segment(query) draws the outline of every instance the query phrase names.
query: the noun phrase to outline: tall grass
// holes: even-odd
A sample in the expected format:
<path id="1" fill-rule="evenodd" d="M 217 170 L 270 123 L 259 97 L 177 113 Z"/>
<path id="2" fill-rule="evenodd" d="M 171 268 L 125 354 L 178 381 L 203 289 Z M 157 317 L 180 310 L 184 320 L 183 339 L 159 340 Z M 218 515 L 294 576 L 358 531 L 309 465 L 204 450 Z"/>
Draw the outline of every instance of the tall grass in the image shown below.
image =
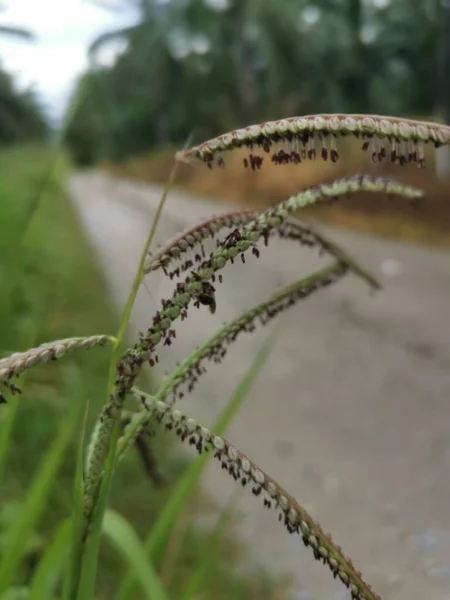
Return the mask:
<path id="1" fill-rule="evenodd" d="M 22 390 L 23 399 L 4 388 L 8 403 L 0 409 L 0 561 L 2 565 L 2 594 L 25 593 L 32 599 L 62 597 L 65 573 L 70 559 L 75 466 L 82 460 L 77 482 L 82 486 L 86 445 L 79 433 L 83 427 L 87 439 L 100 408 L 106 384 L 113 335 L 94 337 L 97 330 L 113 333 L 118 325 L 106 288 L 65 194 L 64 180 L 69 167 L 63 155 L 53 163 L 54 150 L 39 145 L 2 151 L 0 164 L 1 230 L 0 240 L 1 250 L 0 270 L 4 288 L 0 300 L 1 364 L 20 373 L 13 383 Z M 173 455 L 170 440 L 159 437 L 152 444 L 168 482 L 157 490 L 133 455 L 136 449 L 124 456 L 115 478 L 112 507 L 127 519 L 134 515 L 134 525 L 139 531 L 151 527 L 186 471 L 186 460 Z M 106 597 L 118 589 L 127 566 L 134 568 L 114 547 L 105 529 L 96 589 L 98 594 Z M 175 591 L 182 588 L 186 565 L 201 562 L 200 552 L 207 534 L 193 532 L 189 527 L 188 535 L 197 539 L 192 549 L 184 539 L 172 586 Z M 206 588 L 214 594 L 225 594 L 230 577 L 233 553 L 230 549 L 221 553 L 221 568 L 213 564 L 214 577 L 208 579 Z M 242 597 L 258 597 L 254 581 L 235 575 L 232 580 Z M 89 337 L 107 345 L 85 353 L 75 347 Z M 172 520 L 166 518 L 166 527 L 171 528 Z M 271 596 L 271 585 L 267 583 L 267 594 Z M 83 413 L 87 420 L 82 428 Z M 58 343 L 47 343 L 54 338 Z"/>
<path id="2" fill-rule="evenodd" d="M 223 436 L 223 430 L 243 400 L 253 380 L 269 356 L 270 343 L 256 358 L 214 429 L 201 424 L 174 406 L 186 392 L 192 394 L 209 361 L 222 363 L 231 344 L 243 333 L 249 334 L 300 301 L 353 273 L 377 289 L 380 284 L 345 252 L 295 218 L 299 211 L 316 203 L 333 204 L 343 197 L 365 193 L 416 201 L 422 197 L 422 191 L 383 177 L 358 175 L 305 189 L 260 213 L 231 213 L 210 218 L 178 235 L 155 254 L 150 253 L 152 239 L 174 176 L 172 171 L 142 251 L 131 290 L 115 335 L 86 331 L 76 337 L 71 335 L 5 356 L 0 362 L 0 380 L 4 402 L 15 404 L 20 393 L 17 378 L 50 358 L 56 364 L 72 351 L 86 350 L 86 361 L 111 343 L 106 401 L 99 407 L 99 394 L 91 404 L 96 417 L 94 426 L 82 418 L 86 395 L 81 372 L 71 372 L 59 394 L 78 398 L 66 405 L 65 416 L 35 477 L 17 518 L 8 531 L 0 566 L 0 595 L 9 593 L 19 578 L 26 545 L 50 499 L 52 482 L 70 449 L 76 474 L 65 506 L 72 506 L 61 520 L 55 542 L 45 552 L 28 585 L 34 595 L 44 589 L 47 596 L 62 594 L 63 600 L 89 600 L 97 597 L 103 557 L 100 553 L 102 540 L 107 539 L 129 569 L 124 581 L 107 596 L 122 600 L 137 598 L 138 586 L 145 597 L 165 600 L 173 590 L 162 581 L 158 560 L 169 534 L 196 486 L 206 458 L 194 463 L 172 495 L 164 510 L 156 517 L 144 542 L 129 519 L 112 507 L 112 483 L 129 448 L 146 439 L 159 425 L 205 456 L 209 451 L 234 481 L 238 481 L 273 510 L 288 533 L 297 535 L 313 556 L 347 587 L 353 599 L 374 600 L 380 599 L 350 560 L 319 524 L 285 488 Z M 376 162 L 388 159 L 400 166 L 408 163 L 425 164 L 424 144 L 444 145 L 450 143 L 450 128 L 433 124 L 382 117 L 354 115 L 321 115 L 256 125 L 224 135 L 178 154 L 176 159 L 203 161 L 209 168 L 225 166 L 225 155 L 238 149 L 245 149 L 244 166 L 258 172 L 267 156 L 279 167 L 321 157 L 335 162 L 339 157 L 337 138 L 355 135 Z M 222 269 L 250 256 L 264 261 L 264 248 L 277 233 L 287 241 L 325 252 L 334 259 L 328 267 L 293 282 L 223 326 L 218 332 L 184 359 L 155 390 L 148 392 L 136 386 L 143 365 L 157 366 L 159 346 L 175 343 L 177 321 L 187 319 L 192 306 L 214 313 Z M 172 296 L 161 301 L 161 307 L 132 346 L 127 343 L 125 333 L 138 290 L 144 278 L 159 269 L 176 282 Z M 182 596 L 192 598 L 204 577 L 205 555 L 183 582 Z M 203 245 L 206 237 L 218 237 L 216 248 L 207 254 Z M 69 446 L 76 431 L 83 433 L 78 449 Z M 52 257 L 50 252 L 36 263 L 44 271 Z M 67 239 L 62 235 L 57 250 L 67 252 Z M 50 576 L 52 560 L 61 577 Z M 43 319 L 48 313 L 48 300 L 39 313 Z M 127 398 L 136 403 L 132 412 L 125 405 Z M 15 430 L 12 425 L 6 429 L 12 442 Z M 170 270 L 173 261 L 179 261 L 177 268 Z M 191 251 L 197 252 L 191 259 L 185 256 Z M 63 289 L 56 284 L 51 292 Z"/>

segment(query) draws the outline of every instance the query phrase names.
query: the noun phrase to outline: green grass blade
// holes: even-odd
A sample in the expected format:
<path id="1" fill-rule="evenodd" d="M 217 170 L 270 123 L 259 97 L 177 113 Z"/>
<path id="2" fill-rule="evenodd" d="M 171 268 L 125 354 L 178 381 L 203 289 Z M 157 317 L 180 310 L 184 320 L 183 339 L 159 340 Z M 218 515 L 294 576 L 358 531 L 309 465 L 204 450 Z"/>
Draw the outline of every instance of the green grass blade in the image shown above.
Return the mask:
<path id="1" fill-rule="evenodd" d="M 48 451 L 40 468 L 30 486 L 25 502 L 15 523 L 13 523 L 6 539 L 6 550 L 3 554 L 0 564 L 0 594 L 4 593 L 13 581 L 20 565 L 27 542 L 32 532 L 39 520 L 45 508 L 47 498 L 52 492 L 55 478 L 79 420 L 78 416 L 82 405 L 72 401 L 68 406 L 66 418 L 62 420 L 55 438 Z"/>
<path id="2" fill-rule="evenodd" d="M 8 453 L 10 446 L 10 442 L 19 408 L 19 398 L 15 397 L 6 407 L 2 407 L 6 414 L 2 422 L 0 429 L 0 488 L 1 486 L 6 466 Z M 28 347 L 33 347 L 35 344 L 39 327 L 36 323 L 34 327 L 30 326 L 30 330 L 27 336 Z M 18 377 L 15 383 L 21 389 L 23 389 L 27 375 L 26 371 Z"/>
<path id="3" fill-rule="evenodd" d="M 176 175 L 178 166 L 176 162 L 172 169 L 159 201 L 155 215 L 152 222 L 148 237 L 144 246 L 132 286 L 122 317 L 117 336 L 116 349 L 116 353 L 114 365 L 115 369 L 117 359 L 119 358 L 120 346 L 124 338 L 136 297 L 143 279 L 146 259 L 155 235 L 168 195 L 173 185 Z"/>
<path id="4" fill-rule="evenodd" d="M 4 411 L 3 419 L 2 419 L 0 431 L 0 484 L 1 484 L 6 465 L 8 453 L 10 446 L 10 441 L 19 408 L 19 400 L 15 397 L 14 400 L 4 407 L 2 405 L 2 412 Z M 18 387 L 23 386 L 23 378 L 21 378 L 17 383 Z"/>
<path id="5" fill-rule="evenodd" d="M 218 521 L 212 533 L 203 550 L 199 555 L 198 560 L 198 566 L 193 572 L 185 587 L 181 600 L 194 600 L 200 592 L 203 583 L 211 571 L 215 560 L 218 560 L 219 548 L 220 540 L 225 532 L 230 521 L 235 503 L 234 493 L 228 504 L 222 512 Z"/>
<path id="6" fill-rule="evenodd" d="M 0 317 L 2 322 L 6 321 L 11 313 L 12 294 L 20 275 L 19 263 L 22 256 L 23 243 L 33 218 L 51 185 L 60 187 L 61 178 L 56 168 L 61 161 L 65 163 L 65 156 L 62 150 L 64 137 L 74 115 L 75 108 L 83 99 L 75 97 L 68 110 L 56 137 L 54 149 L 50 161 L 38 175 L 37 184 L 33 190 L 29 201 L 25 208 L 22 220 L 13 238 L 13 244 L 8 254 L 11 258 L 9 266 L 3 270 L 9 274 L 2 283 L 2 296 L 3 300 L 0 304 Z M 0 485 L 1 485 L 9 444 L 18 410 L 18 404 L 17 400 L 8 408 L 6 417 L 2 424 L 0 435 Z M 35 330 L 26 348 L 34 347 L 37 332 Z M 24 376 L 16 382 L 19 387 L 23 386 Z"/>
<path id="7" fill-rule="evenodd" d="M 183 509 L 185 504 L 194 492 L 208 460 L 209 456 L 205 453 L 194 461 L 181 481 L 178 488 L 166 505 L 164 511 L 151 531 L 147 547 L 150 554 L 158 554 L 166 540 L 172 524 Z M 269 339 L 262 347 L 256 356 L 253 362 L 239 383 L 234 393 L 212 428 L 218 435 L 223 435 L 246 398 L 252 387 L 257 377 L 267 361 L 273 348 L 273 340 Z"/>
<path id="8" fill-rule="evenodd" d="M 115 452 L 110 451 L 107 457 L 106 464 L 91 522 L 90 529 L 85 542 L 82 559 L 80 584 L 77 596 L 77 600 L 93 600 L 95 596 L 95 587 L 98 564 L 98 558 L 104 517 L 108 500 L 110 484 L 115 464 Z M 119 421 L 117 421 L 114 426 L 111 439 L 111 448 L 115 449 L 120 431 Z"/>
<path id="9" fill-rule="evenodd" d="M 49 599 L 53 597 L 55 587 L 60 575 L 70 549 L 72 526 L 70 519 L 62 522 L 57 531 L 52 541 L 39 563 L 31 583 L 29 595 L 26 600 L 41 600 L 45 598 Z"/>
<path id="10" fill-rule="evenodd" d="M 147 555 L 153 558 L 160 554 L 175 521 L 183 510 L 185 505 L 195 490 L 209 458 L 208 453 L 204 453 L 193 461 L 170 498 L 161 514 L 147 537 L 145 544 Z M 243 403 L 257 377 L 267 361 L 273 348 L 274 340 L 270 338 L 259 351 L 250 367 L 241 380 L 225 408 L 212 428 L 218 435 L 222 435 Z M 135 597 L 136 583 L 132 573 L 128 573 L 115 597 L 115 600 L 131 600 Z"/>
<path id="11" fill-rule="evenodd" d="M 112 543 L 131 568 L 148 600 L 168 600 L 168 597 L 153 567 L 146 554 L 145 548 L 130 524 L 125 518 L 116 512 L 108 509 L 105 513 L 103 525 L 103 532 Z"/>
<path id="12" fill-rule="evenodd" d="M 84 465 L 85 438 L 89 408 L 89 402 L 86 406 L 84 416 L 78 448 L 73 495 L 73 507 L 71 521 L 71 544 L 69 556 L 68 568 L 64 580 L 63 596 L 64 600 L 71 600 L 76 598 L 81 568 L 82 558 L 83 504 L 83 487 Z"/>
<path id="13" fill-rule="evenodd" d="M 119 422 L 117 420 L 111 433 L 104 471 L 95 502 L 89 534 L 86 541 L 86 548 L 84 553 L 80 588 L 78 594 L 79 600 L 87 600 L 93 597 L 94 593 L 102 526 L 103 516 L 106 509 L 116 458 L 116 450 L 120 432 Z M 108 389 L 108 395 L 113 392 L 116 370 L 116 365 L 120 357 L 121 345 L 124 339 L 132 309 L 143 278 L 146 257 L 151 244 L 168 195 L 174 181 L 178 165 L 175 163 L 160 199 L 155 217 L 152 222 L 149 234 L 143 249 L 127 302 L 123 311 L 109 370 Z"/>
<path id="14" fill-rule="evenodd" d="M 0 596 L 0 600 L 28 600 L 28 588 L 24 586 L 15 586 L 9 588 L 5 593 Z"/>

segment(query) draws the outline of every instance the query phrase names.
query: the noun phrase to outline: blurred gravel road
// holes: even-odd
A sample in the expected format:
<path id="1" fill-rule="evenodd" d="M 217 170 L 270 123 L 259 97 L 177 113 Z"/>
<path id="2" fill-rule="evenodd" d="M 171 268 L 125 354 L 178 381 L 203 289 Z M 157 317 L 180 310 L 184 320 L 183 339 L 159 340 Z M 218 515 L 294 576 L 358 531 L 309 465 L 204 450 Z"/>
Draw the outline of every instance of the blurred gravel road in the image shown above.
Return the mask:
<path id="1" fill-rule="evenodd" d="M 374 296 L 353 275 L 286 311 L 278 322 L 283 330 L 268 364 L 226 436 L 289 490 L 338 542 L 383 600 L 450 600 L 450 254 L 359 236 L 352 233 L 320 228 L 381 278 L 385 289 Z M 81 221 L 93 245 L 117 304 L 123 306 L 161 189 L 115 180 L 96 174 L 72 176 L 68 186 Z M 259 261 L 250 255 L 246 264 L 226 269 L 218 295 L 218 310 L 213 317 L 206 308 L 190 310 L 190 319 L 177 325 L 177 344 L 161 352 L 162 369 L 167 369 L 213 332 L 219 324 L 266 297 L 277 288 L 329 261 L 318 258 L 317 253 L 276 239 L 269 249 L 262 248 Z M 297 600 L 342 600 L 350 594 L 318 564 L 297 536 L 288 536 L 273 514 L 249 494 L 244 492 L 238 503 L 243 515 L 238 531 L 244 541 L 253 543 L 248 556 L 257 563 L 270 567 L 279 577 L 287 573 L 295 581 L 293 596 Z M 183 400 L 181 407 L 206 424 L 212 422 L 244 373 L 270 328 L 260 328 L 250 336 L 243 335 L 235 344 L 222 366 L 211 366 L 193 394 Z M 224 210 L 224 204 L 195 199 L 174 190 L 169 197 L 157 237 L 157 244 L 205 216 Z M 132 321 L 133 334 L 148 325 L 161 297 L 170 297 L 173 285 L 162 275 L 154 273 L 140 293 Z M 210 465 L 204 479 L 204 487 L 219 503 L 225 503 L 235 487 L 216 465 Z"/>

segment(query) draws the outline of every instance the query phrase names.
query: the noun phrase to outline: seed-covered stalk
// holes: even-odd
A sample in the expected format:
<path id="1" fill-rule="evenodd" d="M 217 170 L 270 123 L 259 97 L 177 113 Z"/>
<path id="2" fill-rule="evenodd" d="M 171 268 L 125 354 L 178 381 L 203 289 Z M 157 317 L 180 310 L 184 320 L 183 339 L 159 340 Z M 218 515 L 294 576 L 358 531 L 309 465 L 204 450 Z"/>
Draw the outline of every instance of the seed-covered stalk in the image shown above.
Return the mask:
<path id="1" fill-rule="evenodd" d="M 242 226 L 257 218 L 261 213 L 256 211 L 248 210 L 242 211 L 231 211 L 210 217 L 178 234 L 166 243 L 154 254 L 147 257 L 144 272 L 146 274 L 161 269 L 172 278 L 193 267 L 195 262 L 199 263 L 206 257 L 202 242 L 209 237 L 213 238 L 222 229 Z M 361 267 L 354 259 L 349 257 L 342 249 L 322 235 L 317 232 L 309 225 L 295 218 L 291 218 L 286 221 L 276 230 L 271 233 L 277 234 L 282 238 L 296 241 L 307 247 L 316 247 L 346 263 L 348 267 L 375 289 L 379 289 L 380 285 L 373 276 Z M 181 259 L 188 251 L 200 246 L 202 250 L 196 254 L 193 261 L 187 260 L 171 272 L 166 269 L 175 261 Z"/>
<path id="2" fill-rule="evenodd" d="M 333 183 L 308 189 L 271 208 L 250 222 L 240 230 L 236 229 L 203 263 L 200 268 L 188 275 L 183 283 L 178 283 L 171 300 L 162 300 L 163 308 L 153 317 L 152 324 L 135 345 L 126 352 L 117 366 L 114 392 L 103 411 L 93 438 L 102 441 L 99 432 L 108 429 L 107 425 L 113 420 L 111 413 L 112 407 L 122 406 L 126 396 L 134 385 L 143 364 L 148 361 L 152 367 L 156 358 L 155 350 L 160 343 L 170 342 L 175 333 L 172 327 L 173 322 L 186 316 L 189 304 L 202 291 L 202 282 L 210 280 L 214 274 L 239 255 L 249 251 L 260 238 L 267 239 L 271 231 L 276 230 L 292 214 L 304 206 L 320 201 L 333 200 L 347 194 L 361 192 L 380 192 L 408 198 L 420 197 L 423 193 L 415 188 L 405 186 L 388 179 L 377 177 L 353 177 L 338 180 Z M 103 452 L 91 451 L 88 457 L 91 463 L 90 473 L 101 473 L 101 464 L 98 458 Z M 95 482 L 93 478 L 87 481 L 86 510 L 90 510 L 93 487 Z M 96 449 L 102 444 L 96 444 Z"/>
<path id="3" fill-rule="evenodd" d="M 377 177 L 360 176 L 338 180 L 330 184 L 322 185 L 300 192 L 268 210 L 239 230 L 233 231 L 199 268 L 187 276 L 184 282 L 177 284 L 175 292 L 170 300 L 162 300 L 163 307 L 153 318 L 151 325 L 135 346 L 127 351 L 117 366 L 114 391 L 103 413 L 103 418 L 109 419 L 111 407 L 122 405 L 126 395 L 134 384 L 144 362 L 149 361 L 151 366 L 155 363 L 154 352 L 159 343 L 170 343 L 175 334 L 172 325 L 178 318 L 185 318 L 190 301 L 195 299 L 202 290 L 202 283 L 211 279 L 216 272 L 224 268 L 227 263 L 234 260 L 239 254 L 243 255 L 262 238 L 266 240 L 271 231 L 276 229 L 293 213 L 303 207 L 319 201 L 330 201 L 350 193 L 365 192 L 382 193 L 410 198 L 420 197 L 422 193 L 417 189 L 394 182 L 388 179 Z"/>
<path id="4" fill-rule="evenodd" d="M 300 535 L 305 546 L 311 549 L 315 559 L 320 561 L 329 567 L 334 577 L 338 577 L 349 590 L 354 600 L 382 600 L 363 579 L 361 573 L 356 570 L 351 561 L 337 544 L 333 542 L 330 535 L 325 533 L 321 527 L 293 497 L 271 477 L 228 441 L 222 437 L 215 434 L 192 418 L 167 404 L 152 397 L 137 389 L 133 389 L 133 393 L 149 413 L 168 430 L 173 430 L 182 442 L 188 441 L 200 454 L 204 451 L 212 450 L 216 459 L 220 461 L 223 469 L 244 486 L 250 485 L 253 495 L 262 497 L 265 506 L 278 512 L 279 518 L 289 533 Z"/>
<path id="5" fill-rule="evenodd" d="M 95 335 L 97 336 L 78 337 L 55 340 L 27 350 L 23 352 L 18 352 L 11 355 L 0 360 L 0 384 L 14 392 L 19 391 L 10 380 L 17 377 L 24 371 L 35 366 L 60 359 L 77 350 L 84 350 L 115 343 L 115 337 L 104 335 Z M 4 398 L 0 393 L 0 402 L 5 402 Z"/>
<path id="6" fill-rule="evenodd" d="M 135 346 L 127 352 L 118 366 L 116 382 L 116 394 L 126 394 L 134 383 L 135 378 L 145 360 L 153 361 L 152 354 L 159 343 L 169 343 L 174 334 L 171 324 L 180 317 L 185 317 L 188 305 L 202 290 L 202 283 L 209 280 L 229 262 L 234 260 L 238 255 L 242 255 L 251 248 L 255 251 L 255 244 L 262 238 L 266 240 L 272 231 L 278 229 L 289 216 L 301 208 L 319 201 L 330 201 L 350 193 L 365 192 L 382 193 L 410 198 L 420 197 L 423 193 L 414 188 L 400 184 L 384 178 L 361 176 L 337 180 L 332 183 L 308 189 L 269 209 L 241 229 L 234 230 L 199 268 L 187 276 L 184 282 L 177 284 L 175 292 L 170 300 L 162 300 L 163 308 L 157 312 L 150 327 Z"/>
<path id="7" fill-rule="evenodd" d="M 174 260 L 178 259 L 186 252 L 209 238 L 213 238 L 221 229 L 226 228 L 239 227 L 245 224 L 250 220 L 258 216 L 257 212 L 250 210 L 227 211 L 218 215 L 214 215 L 203 220 L 194 226 L 189 228 L 173 237 L 153 254 L 149 254 L 146 260 L 144 271 L 144 275 L 161 268 L 166 269 Z"/>
<path id="8" fill-rule="evenodd" d="M 178 366 L 164 381 L 155 394 L 155 399 L 167 401 L 168 396 L 172 393 L 171 405 L 182 395 L 178 390 L 183 384 L 188 383 L 188 391 L 191 392 L 200 375 L 206 372 L 203 363 L 207 360 L 213 360 L 219 362 L 224 358 L 228 345 L 235 341 L 239 334 L 245 332 L 253 332 L 257 318 L 264 325 L 282 311 L 292 306 L 298 301 L 307 297 L 314 292 L 338 281 L 348 270 L 345 264 L 338 262 L 322 270 L 287 286 L 277 292 L 268 300 L 243 313 L 221 329 L 183 361 Z M 133 415 L 129 420 L 118 445 L 118 459 L 120 459 L 139 435 L 143 428 L 148 425 L 148 413 L 140 412 Z"/>
<path id="9" fill-rule="evenodd" d="M 187 358 L 169 375 L 156 392 L 155 397 L 159 400 L 168 401 L 168 396 L 172 393 L 172 404 L 176 400 L 179 387 L 186 383 L 188 384 L 188 391 L 191 392 L 198 378 L 205 370 L 203 364 L 206 360 L 221 362 L 227 351 L 227 346 L 233 343 L 241 333 L 252 333 L 255 329 L 257 319 L 263 325 L 300 300 L 305 299 L 313 293 L 336 282 L 345 275 L 348 269 L 344 263 L 337 262 L 332 265 L 320 271 L 284 287 L 264 302 L 244 312 L 231 322 L 223 327 L 214 335 L 197 349 Z"/>
<path id="10" fill-rule="evenodd" d="M 241 148 L 247 149 L 249 153 L 243 160 L 244 166 L 256 170 L 261 168 L 266 157 L 273 163 L 279 165 L 300 163 L 305 160 L 314 160 L 318 155 L 324 160 L 335 162 L 339 159 L 337 143 L 339 138 L 351 136 L 362 141 L 362 150 L 371 152 L 373 161 L 378 162 L 386 159 L 400 165 L 415 163 L 419 166 L 425 165 L 424 145 L 431 144 L 436 148 L 450 144 L 450 126 L 433 123 L 385 116 L 352 114 L 318 114 L 284 119 L 253 125 L 226 133 L 203 143 L 177 153 L 176 160 L 189 162 L 202 161 L 210 167 L 224 165 L 224 154 L 234 149 Z"/>
<path id="11" fill-rule="evenodd" d="M 304 223 L 298 219 L 292 218 L 283 222 L 276 232 L 281 238 L 297 241 L 302 245 L 310 247 L 317 246 L 320 251 L 334 257 L 340 262 L 346 265 L 350 271 L 363 280 L 374 290 L 378 290 L 382 287 L 375 277 L 360 265 L 357 261 L 341 248 L 322 234 L 319 233 L 309 224 Z"/>

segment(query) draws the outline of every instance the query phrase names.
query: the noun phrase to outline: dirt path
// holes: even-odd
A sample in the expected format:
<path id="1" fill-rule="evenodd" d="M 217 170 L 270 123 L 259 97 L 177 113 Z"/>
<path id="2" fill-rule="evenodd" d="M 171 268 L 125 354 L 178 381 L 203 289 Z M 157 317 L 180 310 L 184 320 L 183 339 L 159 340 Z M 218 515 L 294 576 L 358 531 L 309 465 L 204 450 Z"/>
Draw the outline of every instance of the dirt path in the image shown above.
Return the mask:
<path id="1" fill-rule="evenodd" d="M 363 284 L 352 277 L 294 307 L 279 321 L 284 329 L 269 363 L 226 436 L 288 489 L 333 536 L 384 600 L 449 600 L 450 589 L 450 255 L 334 231 L 330 236 L 381 277 L 386 289 L 372 297 Z M 84 226 L 99 257 L 117 303 L 123 304 L 159 193 L 159 188 L 116 181 L 97 175 L 75 175 L 68 184 Z M 218 313 L 192 309 L 189 320 L 177 326 L 177 344 L 161 352 L 163 367 L 167 369 L 226 320 L 264 298 L 276 288 L 322 264 L 315 251 L 301 250 L 286 242 L 277 241 L 257 260 L 250 256 L 246 264 L 226 269 L 218 297 Z M 289 573 L 295 580 L 294 598 L 304 600 L 340 600 L 349 596 L 310 555 L 296 536 L 287 536 L 274 515 L 245 493 L 238 504 L 244 515 L 238 531 L 246 542 L 252 541 L 251 557 L 279 574 Z M 224 404 L 270 329 L 261 327 L 254 335 L 241 337 L 220 367 L 211 366 L 191 397 L 184 399 L 182 407 L 208 425 Z M 159 231 L 158 242 L 213 212 L 220 212 L 225 207 L 172 192 Z M 158 274 L 149 279 L 138 300 L 133 318 L 134 333 L 148 325 L 160 298 L 170 296 L 173 284 Z M 214 465 L 205 476 L 204 485 L 217 501 L 225 502 L 235 486 Z"/>

